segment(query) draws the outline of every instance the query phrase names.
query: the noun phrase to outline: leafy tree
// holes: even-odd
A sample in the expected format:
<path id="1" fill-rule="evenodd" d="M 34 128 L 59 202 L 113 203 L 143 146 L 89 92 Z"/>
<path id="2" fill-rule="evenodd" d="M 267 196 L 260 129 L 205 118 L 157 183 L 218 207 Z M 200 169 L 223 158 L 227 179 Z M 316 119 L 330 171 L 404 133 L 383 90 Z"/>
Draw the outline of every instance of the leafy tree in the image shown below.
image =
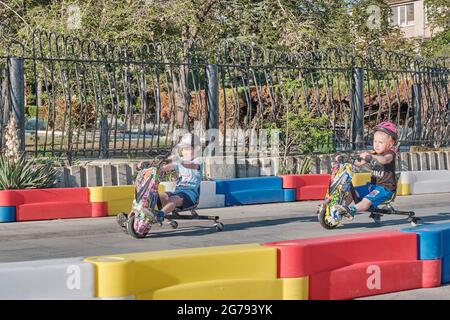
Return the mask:
<path id="1" fill-rule="evenodd" d="M 390 24 L 391 8 L 386 0 L 359 0 L 355 1 L 348 1 L 348 5 L 351 13 L 350 26 L 346 28 L 352 33 L 351 37 L 356 42 L 356 50 L 365 51 L 371 48 L 381 48 L 394 51 L 412 51 L 413 47 L 412 42 L 403 37 L 399 28 Z M 341 28 L 339 28 L 335 33 L 339 36 Z"/>
<path id="2" fill-rule="evenodd" d="M 268 48 L 294 52 L 307 52 L 325 49 L 332 47 L 340 47 L 345 51 L 357 50 L 362 51 L 375 47 L 394 50 L 412 50 L 412 45 L 401 37 L 399 30 L 388 24 L 389 8 L 386 0 L 204 0 L 7 0 L 0 0 L 0 19 L 3 31 L 0 47 L 7 47 L 7 41 L 19 40 L 29 48 L 31 37 L 31 30 L 37 28 L 48 31 L 72 34 L 80 38 L 117 44 L 139 45 L 144 43 L 174 41 L 182 43 L 179 47 L 180 66 L 173 75 L 173 81 L 177 114 L 176 121 L 179 127 L 188 127 L 188 117 L 183 117 L 190 103 L 188 57 L 186 53 L 192 49 L 193 43 L 186 40 L 191 39 L 197 40 L 205 50 L 215 50 L 223 39 L 235 40 Z M 371 28 L 368 24 L 372 13 L 368 9 L 372 4 L 380 8 L 381 18 L 379 27 Z M 441 33 L 429 46 L 433 48 L 437 46 L 444 47 L 448 40 L 448 33 Z M 446 0 L 428 0 L 429 4 L 444 5 Z M 439 15 L 432 19 L 442 26 L 443 20 Z"/>
<path id="3" fill-rule="evenodd" d="M 427 8 L 427 18 L 434 35 L 430 40 L 424 41 L 422 48 L 423 48 L 424 55 L 433 56 L 450 56 L 450 8 L 448 0 L 425 0 L 425 5 Z"/>
<path id="4" fill-rule="evenodd" d="M 51 31 L 75 34 L 81 38 L 118 43 L 140 44 L 152 41 L 165 41 L 195 39 L 202 39 L 207 48 L 217 44 L 224 39 L 233 39 L 260 45 L 266 47 L 293 51 L 306 50 L 315 50 L 328 47 L 355 45 L 359 46 L 380 45 L 393 45 L 392 39 L 398 40 L 397 31 L 386 22 L 389 10 L 386 0 L 360 0 L 356 1 L 340 0 L 235 0 L 172 0 L 168 1 L 156 0 L 64 0 L 60 1 L 48 0 L 0 1 L 0 15 L 5 35 L 10 38 L 18 38 L 24 41 L 29 40 L 30 30 L 36 28 Z M 380 29 L 367 29 L 367 21 L 370 15 L 367 11 L 369 5 L 380 6 L 383 20 Z M 81 21 L 79 27 L 73 26 L 73 22 L 78 14 Z M 398 49 L 398 41 L 395 44 Z"/>

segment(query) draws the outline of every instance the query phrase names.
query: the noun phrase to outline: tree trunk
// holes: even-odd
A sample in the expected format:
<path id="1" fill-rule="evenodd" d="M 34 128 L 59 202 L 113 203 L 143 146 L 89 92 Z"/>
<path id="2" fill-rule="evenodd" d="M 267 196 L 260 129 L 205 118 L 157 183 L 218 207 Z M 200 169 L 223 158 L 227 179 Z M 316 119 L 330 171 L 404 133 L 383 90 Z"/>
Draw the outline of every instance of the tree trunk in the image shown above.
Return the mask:
<path id="1" fill-rule="evenodd" d="M 188 82 L 189 68 L 188 66 L 183 64 L 179 66 L 179 73 L 173 73 L 173 88 L 175 100 L 176 120 L 177 127 L 189 130 L 189 108 L 191 97 L 190 95 Z M 182 59 L 185 60 L 181 63 L 186 63 L 188 59 Z"/>
<path id="2" fill-rule="evenodd" d="M 3 150 L 5 142 L 4 139 L 4 134 L 9 118 L 9 111 L 10 107 L 9 100 L 9 82 L 7 76 L 6 76 L 3 81 L 2 86 L 2 90 L 1 95 L 2 101 L 0 101 L 0 105 L 2 106 L 2 120 L 0 124 L 1 126 L 1 149 Z"/>
<path id="3" fill-rule="evenodd" d="M 189 73 L 190 55 L 194 45 L 194 42 L 198 33 L 198 27 L 194 24 L 186 25 L 182 28 L 181 34 L 182 44 L 183 44 L 181 56 L 179 60 L 178 72 L 171 72 L 171 65 L 166 65 L 166 70 L 172 75 L 173 89 L 175 104 L 175 114 L 177 127 L 183 129 L 190 130 L 189 115 L 189 109 L 191 98 L 189 86 Z M 200 7 L 200 11 L 196 14 L 196 18 L 199 23 L 203 23 L 214 4 L 219 2 L 216 0 L 206 0 Z"/>
<path id="4" fill-rule="evenodd" d="M 191 97 L 189 87 L 189 71 L 190 55 L 194 42 L 192 39 L 196 37 L 196 32 L 191 35 L 190 28 L 186 26 L 183 30 L 182 35 L 182 51 L 180 54 L 179 65 L 177 65 L 173 68 L 169 65 L 165 66 L 172 75 L 173 93 L 174 95 L 176 127 L 188 130 L 190 129 L 189 122 L 189 108 Z"/>

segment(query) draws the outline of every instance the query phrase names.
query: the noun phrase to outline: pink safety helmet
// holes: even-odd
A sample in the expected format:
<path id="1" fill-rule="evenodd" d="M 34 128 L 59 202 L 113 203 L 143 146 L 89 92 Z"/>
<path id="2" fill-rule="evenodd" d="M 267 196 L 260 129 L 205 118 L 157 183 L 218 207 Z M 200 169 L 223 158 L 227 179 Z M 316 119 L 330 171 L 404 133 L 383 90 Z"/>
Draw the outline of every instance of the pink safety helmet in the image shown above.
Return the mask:
<path id="1" fill-rule="evenodd" d="M 374 131 L 380 131 L 385 133 L 392 137 L 396 142 L 398 138 L 397 132 L 398 134 L 397 127 L 394 123 L 393 123 L 389 121 L 384 121 L 375 126 Z"/>

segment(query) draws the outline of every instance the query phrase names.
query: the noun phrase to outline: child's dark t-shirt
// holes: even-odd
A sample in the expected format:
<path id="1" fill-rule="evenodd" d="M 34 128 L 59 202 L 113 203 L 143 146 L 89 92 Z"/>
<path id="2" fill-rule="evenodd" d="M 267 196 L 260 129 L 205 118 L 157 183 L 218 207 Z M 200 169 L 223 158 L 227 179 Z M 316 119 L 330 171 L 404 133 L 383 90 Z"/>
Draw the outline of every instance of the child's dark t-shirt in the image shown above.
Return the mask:
<path id="1" fill-rule="evenodd" d="M 384 156 L 388 154 L 392 154 L 393 160 L 389 163 L 384 165 L 379 163 L 375 161 L 371 162 L 371 167 L 372 171 L 371 176 L 371 183 L 381 186 L 390 191 L 394 193 L 396 192 L 397 186 L 395 174 L 396 170 L 395 165 L 395 153 L 390 150 L 382 154 Z"/>

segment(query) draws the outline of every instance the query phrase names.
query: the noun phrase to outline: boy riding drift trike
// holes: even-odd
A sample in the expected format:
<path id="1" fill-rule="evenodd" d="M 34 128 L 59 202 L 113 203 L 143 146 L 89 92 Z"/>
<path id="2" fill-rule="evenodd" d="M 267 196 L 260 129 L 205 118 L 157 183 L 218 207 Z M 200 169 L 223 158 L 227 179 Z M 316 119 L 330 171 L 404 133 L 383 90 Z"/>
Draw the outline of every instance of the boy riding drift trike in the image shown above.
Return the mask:
<path id="1" fill-rule="evenodd" d="M 194 135 L 186 134 L 175 148 L 171 158 L 172 162 L 166 165 L 154 167 L 145 162 L 140 164 L 138 169 L 141 169 L 136 178 L 135 200 L 133 200 L 132 209 L 129 214 L 121 213 L 117 216 L 117 221 L 124 231 L 136 238 L 144 238 L 150 230 L 152 225 L 157 224 L 162 225 L 165 219 L 175 229 L 179 226 L 175 220 L 191 220 L 195 219 L 204 220 L 212 220 L 215 222 L 214 226 L 218 231 L 222 231 L 224 227 L 218 216 L 206 216 L 198 215 L 196 211 L 200 194 L 200 187 L 202 179 L 203 165 L 201 158 L 195 158 L 195 148 L 199 147 L 199 142 Z M 177 170 L 179 175 L 174 192 L 166 192 L 158 193 L 158 189 L 161 174 L 172 170 Z M 181 211 L 190 211 L 190 214 L 180 214 Z M 179 157 L 179 150 L 182 150 L 182 158 Z"/>
<path id="2" fill-rule="evenodd" d="M 352 221 L 357 212 L 370 211 L 370 217 L 378 224 L 382 215 L 387 214 L 391 214 L 406 215 L 413 226 L 417 224 L 419 218 L 415 217 L 415 213 L 411 211 L 398 211 L 394 209 L 391 203 L 395 199 L 397 184 L 397 179 L 395 169 L 395 163 L 396 149 L 393 144 L 397 141 L 397 127 L 393 123 L 386 121 L 381 123 L 374 128 L 374 141 L 373 145 L 374 149 L 372 152 L 363 152 L 357 157 L 351 157 L 347 159 L 341 155 L 336 158 L 337 164 L 333 169 L 331 182 L 323 204 L 319 206 L 318 213 L 319 222 L 325 229 L 332 229 L 338 226 L 342 220 Z M 354 188 L 352 184 L 352 179 L 355 166 L 361 166 L 367 163 L 371 166 L 371 182 L 363 186 Z M 377 207 L 384 204 L 386 206 L 381 209 Z M 351 205 L 354 200 L 355 205 Z"/>

